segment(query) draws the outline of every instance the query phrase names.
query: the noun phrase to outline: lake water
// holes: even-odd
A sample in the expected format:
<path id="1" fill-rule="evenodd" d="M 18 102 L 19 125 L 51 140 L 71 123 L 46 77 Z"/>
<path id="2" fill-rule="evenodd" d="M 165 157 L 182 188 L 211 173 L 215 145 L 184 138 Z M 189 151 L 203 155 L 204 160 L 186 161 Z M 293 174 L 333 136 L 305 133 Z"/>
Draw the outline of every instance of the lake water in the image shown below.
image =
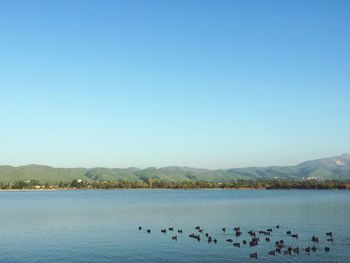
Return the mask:
<path id="1" fill-rule="evenodd" d="M 0 192 L 0 262 L 134 262 L 350 262 L 350 191 L 274 190 L 273 191 L 253 190 L 130 190 L 104 191 L 93 191 Z M 274 257 L 268 255 L 268 251 L 274 248 L 274 242 L 283 238 L 286 245 L 305 247 L 314 245 L 310 240 L 313 235 L 319 236 L 320 240 L 316 246 L 318 250 L 309 254 L 302 250 L 299 255 L 291 255 L 278 254 Z M 270 244 L 262 239 L 256 248 L 241 244 L 241 248 L 234 247 L 224 240 L 231 238 L 236 242 L 249 239 L 247 230 L 264 230 L 279 224 L 281 229 L 273 229 Z M 203 227 L 205 231 L 218 240 L 217 244 L 207 242 L 204 238 L 199 242 L 188 237 L 197 225 Z M 160 229 L 171 226 L 183 230 L 183 234 L 178 234 L 177 242 L 170 238 L 177 233 L 162 234 Z M 233 234 L 233 226 L 240 226 L 243 235 L 237 239 Z M 327 242 L 325 232 L 333 231 L 334 243 Z M 287 229 L 299 234 L 298 240 L 286 235 Z M 258 252 L 258 259 L 250 259 L 249 254 Z M 330 252 L 325 253 L 324 246 L 330 246 Z M 138 225 L 143 227 L 143 231 L 138 231 Z M 226 234 L 220 229 L 227 227 Z M 147 234 L 146 229 L 151 229 L 151 233 Z"/>

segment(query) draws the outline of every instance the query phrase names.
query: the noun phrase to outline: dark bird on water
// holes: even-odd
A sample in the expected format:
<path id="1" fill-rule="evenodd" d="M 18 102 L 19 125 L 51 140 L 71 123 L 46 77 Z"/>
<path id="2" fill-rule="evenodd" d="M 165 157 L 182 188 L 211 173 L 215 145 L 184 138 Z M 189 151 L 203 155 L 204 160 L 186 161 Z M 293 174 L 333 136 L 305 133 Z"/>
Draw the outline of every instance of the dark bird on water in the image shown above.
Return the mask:
<path id="1" fill-rule="evenodd" d="M 329 247 L 325 247 L 325 251 L 326 253 L 330 251 L 330 248 Z"/>
<path id="2" fill-rule="evenodd" d="M 248 231 L 248 234 L 251 236 L 255 237 L 256 235 L 257 234 L 253 231 L 252 230 Z"/>
<path id="3" fill-rule="evenodd" d="M 169 231 L 173 231 L 174 230 L 173 227 L 169 227 L 168 229 Z"/>
<path id="4" fill-rule="evenodd" d="M 291 235 L 291 231 L 289 230 L 290 231 L 286 231 L 286 234 Z"/>
<path id="5" fill-rule="evenodd" d="M 222 231 L 225 232 L 226 230 L 226 228 L 222 228 Z"/>
<path id="6" fill-rule="evenodd" d="M 140 225 L 138 228 L 139 231 L 143 229 L 142 228 Z"/>
<path id="7" fill-rule="evenodd" d="M 266 237 L 265 240 L 268 242 L 270 242 L 270 238 Z"/>
<path id="8" fill-rule="evenodd" d="M 240 247 L 240 243 L 233 243 L 233 246 L 238 247 Z"/>
<path id="9" fill-rule="evenodd" d="M 234 241 L 231 239 L 227 239 L 226 242 L 230 242 L 230 243 Z"/>
<path id="10" fill-rule="evenodd" d="M 177 241 L 177 236 L 176 235 L 172 237 L 172 241 L 173 240 Z"/>
<path id="11" fill-rule="evenodd" d="M 257 253 L 251 253 L 250 256 L 250 258 L 254 258 L 257 259 Z"/>
<path id="12" fill-rule="evenodd" d="M 257 246 L 259 244 L 257 242 L 251 241 L 250 242 L 250 246 Z"/>
<path id="13" fill-rule="evenodd" d="M 181 229 L 176 232 L 180 233 L 183 233 L 182 229 Z"/>
<path id="14" fill-rule="evenodd" d="M 332 237 L 332 232 L 327 232 L 326 235 Z"/>
<path id="15" fill-rule="evenodd" d="M 299 254 L 299 247 L 297 247 L 293 249 L 293 252 L 297 254 Z"/>
<path id="16" fill-rule="evenodd" d="M 276 228 L 279 229 L 279 227 L 281 226 L 277 225 Z"/>
<path id="17" fill-rule="evenodd" d="M 328 238 L 327 241 L 330 242 L 334 242 L 334 239 L 332 238 Z"/>
<path id="18" fill-rule="evenodd" d="M 275 256 L 275 250 L 271 250 L 273 251 L 269 251 L 268 254 L 272 256 Z"/>
<path id="19" fill-rule="evenodd" d="M 166 229 L 162 229 L 161 231 L 162 233 L 166 233 Z"/>
<path id="20" fill-rule="evenodd" d="M 147 233 L 151 233 L 151 230 L 149 229 L 148 228 Z"/>

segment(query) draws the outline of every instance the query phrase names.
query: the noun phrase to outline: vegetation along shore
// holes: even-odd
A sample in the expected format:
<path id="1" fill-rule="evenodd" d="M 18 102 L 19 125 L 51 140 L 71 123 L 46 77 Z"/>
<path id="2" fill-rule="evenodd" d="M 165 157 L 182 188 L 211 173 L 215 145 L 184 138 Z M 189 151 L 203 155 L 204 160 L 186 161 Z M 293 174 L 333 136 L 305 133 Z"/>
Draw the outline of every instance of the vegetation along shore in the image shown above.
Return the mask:
<path id="1" fill-rule="evenodd" d="M 345 189 L 350 190 L 350 181 L 328 180 L 321 181 L 317 180 L 301 180 L 297 181 L 285 180 L 238 180 L 230 182 L 221 183 L 200 181 L 187 181 L 177 182 L 163 181 L 155 179 L 146 179 L 141 182 L 119 181 L 85 181 L 74 179 L 71 183 L 48 184 L 50 183 L 42 184 L 37 180 L 24 181 L 20 181 L 13 183 L 0 183 L 0 190 L 47 190 L 88 189 L 158 189 L 264 189 L 268 190 L 279 189 Z"/>

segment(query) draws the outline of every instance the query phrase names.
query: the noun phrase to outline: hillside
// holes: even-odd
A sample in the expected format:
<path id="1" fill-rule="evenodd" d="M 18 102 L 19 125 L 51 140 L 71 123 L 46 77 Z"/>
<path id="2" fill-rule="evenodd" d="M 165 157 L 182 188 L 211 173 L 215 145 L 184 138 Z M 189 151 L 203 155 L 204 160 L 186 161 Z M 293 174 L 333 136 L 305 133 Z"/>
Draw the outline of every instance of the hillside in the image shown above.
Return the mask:
<path id="1" fill-rule="evenodd" d="M 14 167 L 6 165 L 0 166 L 0 183 L 8 183 L 23 180 L 37 180 L 43 183 L 47 183 L 70 182 L 74 179 L 91 180 L 116 181 L 120 180 L 137 181 L 142 181 L 146 179 L 153 178 L 169 181 L 190 181 L 188 180 L 203 181 L 222 182 L 240 179 L 261 179 L 265 178 L 296 179 L 315 178 L 345 180 L 350 180 L 350 154 L 343 154 L 343 155 L 315 160 L 307 161 L 294 166 L 281 166 L 240 168 L 213 170 L 171 166 L 159 168 L 150 167 L 145 169 L 131 168 L 122 169 L 118 168 L 113 169 L 107 168 L 54 168 L 49 166 L 37 165 L 31 165 Z"/>

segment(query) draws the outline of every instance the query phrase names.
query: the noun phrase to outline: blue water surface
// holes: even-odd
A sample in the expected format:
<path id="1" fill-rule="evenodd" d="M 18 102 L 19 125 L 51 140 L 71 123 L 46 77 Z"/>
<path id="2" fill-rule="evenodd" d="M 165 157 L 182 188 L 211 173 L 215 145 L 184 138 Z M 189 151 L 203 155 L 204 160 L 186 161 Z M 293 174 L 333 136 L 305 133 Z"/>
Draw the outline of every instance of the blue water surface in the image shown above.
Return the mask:
<path id="1" fill-rule="evenodd" d="M 350 262 L 350 191 L 278 190 L 116 190 L 111 191 L 97 190 L 87 191 L 54 191 L 0 192 L 0 262 L 24 262 L 28 263 L 43 262 L 174 262 L 334 262 Z M 320 241 L 316 246 L 318 250 L 314 253 L 307 253 L 301 249 L 300 254 L 270 256 L 267 252 L 274 248 L 274 241 L 283 239 L 288 246 L 304 248 L 313 245 L 310 239 L 313 235 L 319 236 Z M 261 241 L 256 248 L 241 244 L 241 248 L 234 247 L 224 240 L 231 238 L 236 242 L 249 239 L 247 232 L 251 230 L 265 230 L 272 227 L 271 242 Z M 214 238 L 218 240 L 217 244 L 207 242 L 204 237 L 198 242 L 188 236 L 198 224 Z M 183 234 L 171 233 L 164 234 L 159 231 L 166 227 L 183 230 Z M 334 243 L 327 242 L 325 232 L 333 231 Z M 286 235 L 287 229 L 299 234 L 299 240 Z M 243 233 L 241 237 L 235 237 L 233 230 L 238 225 Z M 249 254 L 258 252 L 258 259 L 250 259 Z M 324 246 L 330 247 L 330 252 L 325 253 Z M 177 234 L 177 242 L 170 238 Z M 221 230 L 224 226 L 228 229 L 225 233 Z M 151 229 L 151 234 L 146 233 L 146 229 Z M 138 232 L 138 226 L 143 226 L 142 230 Z M 279 224 L 281 229 L 273 228 Z"/>

